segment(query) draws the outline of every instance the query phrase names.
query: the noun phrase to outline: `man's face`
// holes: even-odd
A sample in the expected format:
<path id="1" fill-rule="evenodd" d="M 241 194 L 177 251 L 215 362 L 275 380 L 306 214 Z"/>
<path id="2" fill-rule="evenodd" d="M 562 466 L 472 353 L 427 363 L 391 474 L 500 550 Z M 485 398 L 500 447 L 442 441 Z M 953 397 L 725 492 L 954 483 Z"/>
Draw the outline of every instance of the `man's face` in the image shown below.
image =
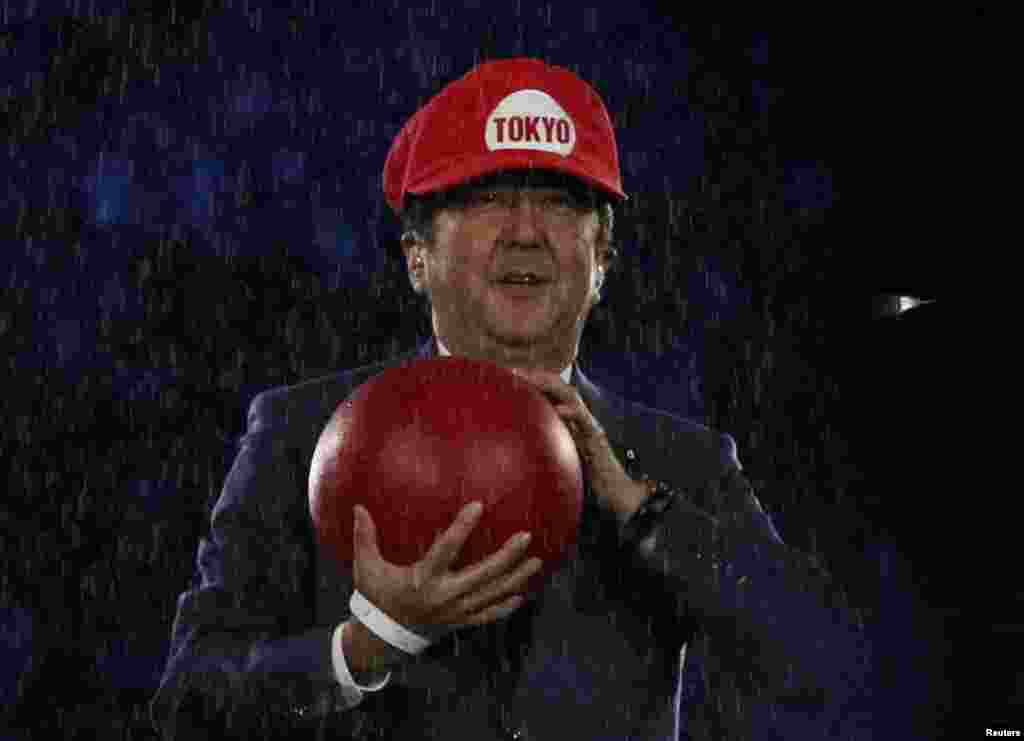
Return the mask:
<path id="1" fill-rule="evenodd" d="M 572 362 L 584 323 L 597 295 L 592 286 L 596 264 L 595 244 L 601 233 L 597 210 L 571 190 L 557 183 L 499 181 L 495 184 L 461 189 L 453 203 L 436 214 L 434 246 L 419 253 L 424 259 L 423 283 L 431 298 L 435 331 L 453 354 L 489 359 L 506 366 L 543 367 L 558 371 Z M 542 282 L 531 285 L 504 283 L 512 270 L 534 273 Z"/>

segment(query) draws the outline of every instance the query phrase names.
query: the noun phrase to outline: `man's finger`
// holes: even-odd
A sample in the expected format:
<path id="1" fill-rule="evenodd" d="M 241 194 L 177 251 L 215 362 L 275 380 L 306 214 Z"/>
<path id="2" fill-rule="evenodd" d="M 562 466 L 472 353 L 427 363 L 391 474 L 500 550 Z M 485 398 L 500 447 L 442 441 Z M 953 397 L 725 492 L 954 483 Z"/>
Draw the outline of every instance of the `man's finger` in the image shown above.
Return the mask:
<path id="1" fill-rule="evenodd" d="M 381 558 L 377 543 L 375 525 L 368 510 L 360 505 L 355 505 L 353 509 L 354 521 L 353 541 L 354 545 L 354 559 L 358 561 L 364 559 L 377 560 Z"/>
<path id="2" fill-rule="evenodd" d="M 460 582 L 466 591 L 471 591 L 505 573 L 511 571 L 514 566 L 522 561 L 532 537 L 529 532 L 520 532 L 510 537 L 500 549 L 487 558 L 475 564 L 469 565 L 459 572 Z"/>
<path id="3" fill-rule="evenodd" d="M 473 502 L 462 509 L 450 527 L 439 536 L 432 545 L 425 559 L 430 565 L 432 573 L 442 573 L 448 570 L 458 557 L 462 547 L 477 522 L 482 511 L 482 502 Z"/>

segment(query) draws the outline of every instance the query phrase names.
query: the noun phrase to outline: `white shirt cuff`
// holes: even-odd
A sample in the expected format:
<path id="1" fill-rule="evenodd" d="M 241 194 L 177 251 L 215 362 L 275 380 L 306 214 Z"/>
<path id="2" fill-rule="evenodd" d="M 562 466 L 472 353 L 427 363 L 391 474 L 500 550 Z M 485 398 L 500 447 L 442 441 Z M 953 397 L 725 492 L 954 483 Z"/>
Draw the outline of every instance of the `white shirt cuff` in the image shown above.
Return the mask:
<path id="1" fill-rule="evenodd" d="M 365 692 L 375 692 L 384 688 L 389 682 L 391 675 L 391 671 L 378 683 L 366 686 L 357 684 L 350 673 L 344 656 L 342 638 L 345 623 L 341 622 L 335 629 L 332 641 L 332 657 L 335 673 L 341 687 L 346 707 L 351 708 L 361 703 Z"/>

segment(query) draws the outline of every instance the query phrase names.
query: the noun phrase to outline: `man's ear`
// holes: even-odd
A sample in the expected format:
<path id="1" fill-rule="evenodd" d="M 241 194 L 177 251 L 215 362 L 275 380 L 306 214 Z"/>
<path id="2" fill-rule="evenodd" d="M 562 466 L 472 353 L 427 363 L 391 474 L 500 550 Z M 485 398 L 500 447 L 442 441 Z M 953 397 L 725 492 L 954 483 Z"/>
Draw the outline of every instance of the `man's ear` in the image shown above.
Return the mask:
<path id="1" fill-rule="evenodd" d="M 404 233 L 401 238 L 401 244 L 405 257 L 407 269 L 413 290 L 420 295 L 423 291 L 423 274 L 425 266 L 425 251 L 422 239 L 418 233 L 410 230 Z"/>
<path id="2" fill-rule="evenodd" d="M 400 242 L 401 248 L 408 258 L 409 252 L 420 244 L 421 244 L 422 240 L 419 234 L 413 230 L 408 230 L 401 235 Z"/>
<path id="3" fill-rule="evenodd" d="M 422 239 L 419 234 L 413 230 L 409 230 L 402 234 L 400 241 L 400 245 L 404 255 L 408 267 L 411 271 L 414 262 L 421 254 Z"/>
<path id="4" fill-rule="evenodd" d="M 601 292 L 605 275 L 605 270 L 604 266 L 598 266 L 594 271 L 592 277 L 591 309 L 601 301 L 600 291 Z"/>
<path id="5" fill-rule="evenodd" d="M 605 241 L 598 245 L 595 256 L 595 265 L 596 269 L 593 278 L 595 290 L 599 289 L 612 265 L 615 255 L 615 249 L 609 242 Z"/>

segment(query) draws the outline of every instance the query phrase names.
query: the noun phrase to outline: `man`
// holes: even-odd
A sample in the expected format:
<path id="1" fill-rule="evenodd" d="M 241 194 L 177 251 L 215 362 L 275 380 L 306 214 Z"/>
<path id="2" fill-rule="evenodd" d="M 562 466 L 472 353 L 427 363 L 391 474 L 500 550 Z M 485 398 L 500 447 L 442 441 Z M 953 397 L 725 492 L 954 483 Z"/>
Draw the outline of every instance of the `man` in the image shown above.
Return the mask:
<path id="1" fill-rule="evenodd" d="M 331 738 L 448 739 L 610 739 L 870 737 L 860 698 L 868 673 L 868 648 L 837 586 L 811 559 L 785 546 L 742 475 L 731 436 L 618 398 L 585 378 L 576 357 L 580 335 L 612 260 L 613 203 L 623 199 L 614 133 L 602 99 L 571 72 L 527 58 L 481 64 L 430 100 L 397 135 L 384 168 L 384 196 L 406 226 L 402 242 L 413 288 L 429 299 L 434 336 L 427 344 L 390 361 L 260 394 L 251 404 L 248 430 L 197 554 L 202 583 L 181 595 L 165 677 L 151 707 L 154 721 L 168 737 L 256 737 L 307 728 Z M 361 383 L 388 366 L 441 354 L 486 359 L 515 370 L 546 394 L 571 431 L 584 463 L 585 501 L 576 557 L 561 567 L 537 599 L 524 602 L 518 592 L 539 566 L 514 539 L 489 558 L 456 573 L 449 568 L 479 514 L 464 510 L 418 564 L 403 568 L 383 561 L 376 547 L 376 525 L 365 510 L 355 509 L 355 562 L 350 572 L 318 557 L 304 486 L 319 433 L 339 403 Z"/>

